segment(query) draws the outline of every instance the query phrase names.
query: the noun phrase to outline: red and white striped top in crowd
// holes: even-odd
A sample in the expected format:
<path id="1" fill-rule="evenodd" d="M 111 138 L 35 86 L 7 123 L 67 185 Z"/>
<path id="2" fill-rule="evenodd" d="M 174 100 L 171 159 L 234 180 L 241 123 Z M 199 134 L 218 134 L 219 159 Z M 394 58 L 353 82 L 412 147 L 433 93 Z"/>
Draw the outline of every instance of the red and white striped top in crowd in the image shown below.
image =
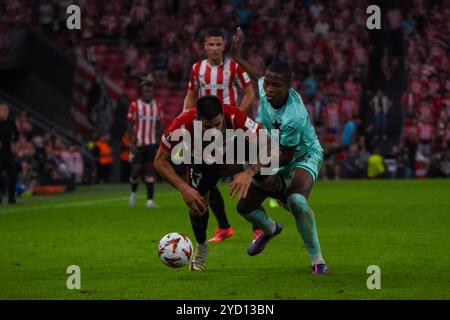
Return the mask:
<path id="1" fill-rule="evenodd" d="M 339 107 L 337 103 L 332 102 L 332 103 L 327 104 L 325 108 L 324 107 L 323 115 L 325 122 L 327 128 L 334 129 L 339 129 L 340 127 Z"/>
<path id="2" fill-rule="evenodd" d="M 404 135 L 403 137 L 405 142 L 410 143 L 417 144 L 418 140 L 418 130 L 417 126 L 411 125 L 407 126 L 406 126 L 404 131 Z"/>
<path id="3" fill-rule="evenodd" d="M 422 97 L 420 94 L 416 94 L 411 91 L 405 91 L 401 97 L 402 103 L 407 112 L 412 113 L 414 110 L 415 105 L 417 101 L 420 101 Z"/>
<path id="4" fill-rule="evenodd" d="M 341 101 L 341 108 L 340 110 L 346 120 L 357 116 L 358 112 L 358 109 L 357 100 L 353 98 L 347 98 L 349 97 L 345 98 Z"/>
<path id="5" fill-rule="evenodd" d="M 130 103 L 128 115 L 128 120 L 134 122 L 134 140 L 137 147 L 160 143 L 156 139 L 158 133 L 156 132 L 157 128 L 157 123 L 161 118 L 161 109 L 155 99 L 153 99 L 148 103 L 147 103 L 140 99 Z"/>
<path id="6" fill-rule="evenodd" d="M 419 106 L 418 110 L 419 114 L 419 119 L 422 120 L 430 119 L 431 121 L 433 118 L 433 110 L 431 105 L 427 103 L 423 103 Z"/>
<path id="7" fill-rule="evenodd" d="M 434 128 L 433 127 L 430 123 L 426 123 L 420 122 L 418 125 L 419 140 L 422 141 L 431 141 L 433 137 L 434 132 Z"/>
<path id="8" fill-rule="evenodd" d="M 234 60 L 226 59 L 220 66 L 211 66 L 206 59 L 194 64 L 191 70 L 189 80 L 189 89 L 197 92 L 199 97 L 207 95 L 216 95 L 221 101 L 224 104 L 236 105 L 238 95 L 237 91 L 236 84 L 243 88 L 251 85 L 250 79 L 247 73 Z"/>

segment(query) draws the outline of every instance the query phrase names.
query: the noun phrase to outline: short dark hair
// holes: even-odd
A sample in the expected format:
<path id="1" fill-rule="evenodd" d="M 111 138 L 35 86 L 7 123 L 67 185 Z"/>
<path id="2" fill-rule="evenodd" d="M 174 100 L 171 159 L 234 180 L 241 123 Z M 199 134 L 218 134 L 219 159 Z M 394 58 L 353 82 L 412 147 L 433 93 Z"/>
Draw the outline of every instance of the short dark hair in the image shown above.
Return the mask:
<path id="1" fill-rule="evenodd" d="M 205 40 L 210 37 L 222 37 L 224 40 L 225 38 L 222 32 L 218 29 L 209 29 L 205 32 L 204 39 Z"/>
<path id="2" fill-rule="evenodd" d="M 223 110 L 222 105 L 220 101 L 216 96 L 208 95 L 209 96 L 204 96 L 198 99 L 196 106 L 196 108 L 197 116 L 208 120 L 212 119 L 218 115 L 223 114 Z"/>
<path id="3" fill-rule="evenodd" d="M 292 70 L 288 64 L 286 62 L 282 61 L 276 61 L 271 64 L 267 69 L 267 71 L 275 73 L 281 75 L 284 80 L 288 83 L 292 83 L 291 82 L 293 78 L 293 74 Z"/>

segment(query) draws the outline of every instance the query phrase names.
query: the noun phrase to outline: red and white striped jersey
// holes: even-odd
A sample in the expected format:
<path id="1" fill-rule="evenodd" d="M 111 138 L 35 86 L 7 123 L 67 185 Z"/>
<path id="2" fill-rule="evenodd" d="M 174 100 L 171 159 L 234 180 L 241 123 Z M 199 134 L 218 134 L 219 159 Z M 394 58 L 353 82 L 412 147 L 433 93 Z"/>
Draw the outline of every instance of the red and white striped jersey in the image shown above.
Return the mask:
<path id="1" fill-rule="evenodd" d="M 427 103 L 422 103 L 419 107 L 418 109 L 419 117 L 420 120 L 431 119 L 429 120 L 433 119 L 433 110 L 431 105 Z"/>
<path id="2" fill-rule="evenodd" d="M 345 119 L 349 119 L 357 116 L 358 112 L 358 108 L 357 101 L 355 98 L 344 98 L 341 102 L 341 106 L 340 110 L 344 116 Z"/>
<path id="3" fill-rule="evenodd" d="M 128 117 L 127 115 L 128 120 L 134 122 L 134 140 L 137 147 L 141 146 L 145 146 L 159 143 L 156 139 L 158 133 L 156 131 L 157 127 L 157 123 L 161 118 L 161 108 L 157 103 L 155 99 L 153 99 L 148 103 L 147 103 L 140 99 L 132 102 L 129 107 Z"/>
<path id="4" fill-rule="evenodd" d="M 236 105 L 237 95 L 238 95 L 236 85 L 237 83 L 239 87 L 244 88 L 251 85 L 251 81 L 247 73 L 234 60 L 226 59 L 220 66 L 211 66 L 206 59 L 193 64 L 190 74 L 188 88 L 197 92 L 199 97 L 207 95 L 216 95 L 223 104 Z"/>
<path id="5" fill-rule="evenodd" d="M 418 125 L 418 129 L 419 139 L 423 141 L 428 141 L 432 139 L 434 134 L 434 129 L 432 125 L 428 123 L 424 123 L 420 122 Z"/>
<path id="6" fill-rule="evenodd" d="M 409 125 L 404 128 L 404 133 L 403 138 L 405 142 L 410 143 L 417 143 L 418 141 L 418 127 L 413 125 Z"/>
<path id="7" fill-rule="evenodd" d="M 179 143 L 178 139 L 173 139 L 173 133 L 175 130 L 183 128 L 189 132 L 193 138 L 191 139 L 191 143 L 194 144 L 195 135 L 194 128 L 194 123 L 197 119 L 196 108 L 190 108 L 180 114 L 167 126 L 161 139 L 160 148 L 168 152 L 172 151 L 173 147 Z M 251 119 L 244 113 L 235 106 L 227 105 L 223 104 L 223 108 L 225 129 L 241 129 L 245 132 L 249 130 L 254 133 L 258 133 L 261 128 L 261 125 Z"/>
<path id="8" fill-rule="evenodd" d="M 330 103 L 324 108 L 323 112 L 323 116 L 325 120 L 325 123 L 327 128 L 335 129 L 339 129 L 340 127 L 339 107 L 337 103 Z"/>

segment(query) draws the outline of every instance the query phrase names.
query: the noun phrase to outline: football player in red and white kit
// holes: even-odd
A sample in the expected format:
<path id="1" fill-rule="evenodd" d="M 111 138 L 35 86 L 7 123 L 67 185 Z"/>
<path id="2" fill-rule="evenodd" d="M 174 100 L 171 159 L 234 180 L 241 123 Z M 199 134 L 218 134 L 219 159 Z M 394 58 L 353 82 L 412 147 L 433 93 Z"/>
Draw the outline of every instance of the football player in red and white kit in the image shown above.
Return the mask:
<path id="1" fill-rule="evenodd" d="M 155 100 L 153 86 L 155 81 L 151 74 L 141 80 L 141 98 L 131 103 L 129 109 L 128 116 L 130 143 L 131 177 L 130 175 L 131 194 L 129 200 L 129 207 L 136 207 L 138 182 L 143 169 L 144 178 L 147 191 L 147 208 L 153 208 L 157 207 L 153 200 L 155 179 L 154 172 L 153 163 L 158 145 L 159 130 L 161 117 L 161 108 Z"/>
<path id="2" fill-rule="evenodd" d="M 192 67 L 189 78 L 188 90 L 184 102 L 183 111 L 195 106 L 196 98 L 208 95 L 213 95 L 218 97 L 222 104 L 236 106 L 238 97 L 237 86 L 243 89 L 244 94 L 239 107 L 240 110 L 247 114 L 250 113 L 255 94 L 249 77 L 245 71 L 232 59 L 224 58 L 225 42 L 223 34 L 218 30 L 208 30 L 205 35 L 204 40 L 204 48 L 207 58 L 203 60 L 196 62 Z M 225 211 L 224 201 L 218 189 L 214 188 L 211 192 L 210 199 L 210 206 L 218 222 L 218 227 L 214 236 L 208 241 L 213 242 L 220 242 L 232 236 L 234 232 L 228 221 Z"/>
<path id="3" fill-rule="evenodd" d="M 254 178 L 258 174 L 260 165 L 250 165 L 243 171 L 242 165 L 223 164 L 208 164 L 203 161 L 200 165 L 191 160 L 191 164 L 187 164 L 186 181 L 178 176 L 171 164 L 171 157 L 172 149 L 179 143 L 179 139 L 174 135 L 175 130 L 183 128 L 190 133 L 192 142 L 200 137 L 195 137 L 194 128 L 194 121 L 201 121 L 202 127 L 202 133 L 208 129 L 217 129 L 223 133 L 227 129 L 241 129 L 245 132 L 254 133 L 254 142 L 261 126 L 235 107 L 228 105 L 222 105 L 216 96 L 204 96 L 198 100 L 195 107 L 183 112 L 168 125 L 164 132 L 155 160 L 155 169 L 180 192 L 184 201 L 189 208 L 189 215 L 197 243 L 197 251 L 189 267 L 193 271 L 204 271 L 208 250 L 206 235 L 209 215 L 208 210 L 208 204 L 211 190 L 215 188 L 218 181 L 224 176 L 230 176 L 238 172 L 234 177 L 230 193 L 232 197 L 239 190 L 241 196 L 245 196 L 250 185 L 241 185 L 239 175 L 249 175 Z M 202 155 L 204 146 L 202 139 Z"/>

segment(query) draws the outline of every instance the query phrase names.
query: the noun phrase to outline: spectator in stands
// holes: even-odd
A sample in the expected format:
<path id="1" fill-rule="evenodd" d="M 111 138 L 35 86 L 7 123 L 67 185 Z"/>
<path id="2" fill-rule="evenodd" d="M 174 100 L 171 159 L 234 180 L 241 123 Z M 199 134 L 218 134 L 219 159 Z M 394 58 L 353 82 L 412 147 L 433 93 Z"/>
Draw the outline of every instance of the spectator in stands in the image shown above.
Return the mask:
<path id="1" fill-rule="evenodd" d="M 32 143 L 26 139 L 25 135 L 23 134 L 19 134 L 18 140 L 13 146 L 14 153 L 15 153 L 19 160 L 19 161 L 23 160 L 30 159 L 34 153 L 34 147 Z"/>
<path id="2" fill-rule="evenodd" d="M 385 176 L 390 179 L 392 179 L 397 178 L 398 174 L 398 164 L 399 150 L 397 146 L 393 146 L 391 152 L 386 155 L 384 159 L 384 163 L 386 167 L 386 172 Z"/>
<path id="3" fill-rule="evenodd" d="M 366 138 L 363 136 L 359 136 L 358 143 L 359 150 L 358 153 L 360 161 L 360 163 L 363 173 L 362 172 L 362 177 L 365 177 L 365 173 L 367 169 L 368 165 L 368 161 L 370 156 L 369 150 L 368 152 L 367 147 Z"/>
<path id="4" fill-rule="evenodd" d="M 68 150 L 70 155 L 68 168 L 70 173 L 71 173 L 76 183 L 81 183 L 83 178 L 84 172 L 84 163 L 83 158 L 80 152 L 76 146 L 72 145 Z"/>
<path id="5" fill-rule="evenodd" d="M 352 179 L 357 178 L 361 178 L 363 173 L 363 165 L 359 156 L 358 149 L 358 144 L 352 144 L 350 147 L 349 152 L 343 163 L 343 174 L 345 178 L 349 178 Z"/>
<path id="6" fill-rule="evenodd" d="M 419 139 L 418 144 L 418 149 L 417 149 L 420 154 L 426 158 L 430 156 L 433 148 L 433 144 L 435 136 L 435 131 L 431 121 L 431 117 L 426 117 L 422 120 L 420 120 L 417 126 Z"/>
<path id="7" fill-rule="evenodd" d="M 430 165 L 429 164 L 427 175 L 432 178 L 445 178 L 450 177 L 450 164 L 449 166 L 450 161 L 448 152 L 446 153 L 438 153 L 434 154 L 431 156 Z"/>
<path id="8" fill-rule="evenodd" d="M 350 118 L 344 125 L 342 132 L 342 141 L 344 145 L 345 146 L 349 146 L 354 143 L 356 139 L 357 129 L 357 125 L 356 121 L 352 118 Z"/>
<path id="9" fill-rule="evenodd" d="M 312 73 L 304 80 L 303 85 L 303 89 L 302 91 L 304 95 L 305 95 L 307 99 L 312 99 L 315 95 L 318 88 L 318 84 L 317 81 L 316 81 L 313 73 Z"/>
<path id="10" fill-rule="evenodd" d="M 418 140 L 418 134 L 417 119 L 413 118 L 410 124 L 404 128 L 403 133 L 403 141 L 406 149 L 409 169 L 410 169 L 412 177 L 415 177 L 415 165 L 417 148 Z"/>
<path id="11" fill-rule="evenodd" d="M 109 142 L 110 138 L 109 133 L 103 133 L 100 137 L 95 144 L 94 154 L 97 160 L 97 175 L 98 173 L 97 180 L 99 182 L 108 183 L 110 178 L 113 160 L 112 150 Z"/>
<path id="12" fill-rule="evenodd" d="M 12 149 L 12 145 L 17 138 L 17 129 L 14 121 L 10 116 L 9 106 L 7 104 L 0 101 L 0 176 L 4 169 L 8 179 L 8 204 L 16 204 L 16 199 L 15 194 L 17 178 L 17 172 L 15 162 L 15 157 Z M 0 194 L 0 204 L 2 202 Z"/>
<path id="13" fill-rule="evenodd" d="M 370 104 L 373 111 L 375 123 L 375 141 L 381 138 L 385 141 L 388 139 L 387 132 L 388 125 L 387 120 L 388 111 L 392 104 L 389 98 L 385 95 L 383 91 L 379 89 L 376 95 L 371 99 Z"/>
<path id="14" fill-rule="evenodd" d="M 386 170 L 384 162 L 384 158 L 381 153 L 379 147 L 376 147 L 373 154 L 369 157 L 368 161 L 367 176 L 372 179 L 375 178 L 382 178 Z"/>
<path id="15" fill-rule="evenodd" d="M 32 122 L 26 111 L 24 111 L 20 113 L 20 114 L 16 119 L 16 126 L 19 134 L 21 134 L 25 135 L 27 139 L 31 138 L 32 130 L 33 132 L 33 127 Z"/>
<path id="16" fill-rule="evenodd" d="M 50 0 L 45 0 L 40 3 L 38 8 L 39 12 L 39 22 L 43 30 L 48 33 L 52 32 L 54 30 L 53 19 L 54 13 L 54 9 L 53 5 Z"/>
<path id="17" fill-rule="evenodd" d="M 323 125 L 323 117 L 322 117 L 324 109 L 328 102 L 327 99 L 321 90 L 318 90 L 314 98 L 311 103 L 312 114 L 312 118 L 314 121 L 315 126 L 320 127 Z"/>
<path id="18" fill-rule="evenodd" d="M 18 184 L 22 184 L 24 187 L 24 191 L 28 194 L 32 194 L 36 185 L 38 184 L 38 175 L 36 171 L 35 172 L 34 167 L 31 161 L 27 160 L 23 162 L 22 161 L 21 171 L 19 175 L 18 182 Z"/>

